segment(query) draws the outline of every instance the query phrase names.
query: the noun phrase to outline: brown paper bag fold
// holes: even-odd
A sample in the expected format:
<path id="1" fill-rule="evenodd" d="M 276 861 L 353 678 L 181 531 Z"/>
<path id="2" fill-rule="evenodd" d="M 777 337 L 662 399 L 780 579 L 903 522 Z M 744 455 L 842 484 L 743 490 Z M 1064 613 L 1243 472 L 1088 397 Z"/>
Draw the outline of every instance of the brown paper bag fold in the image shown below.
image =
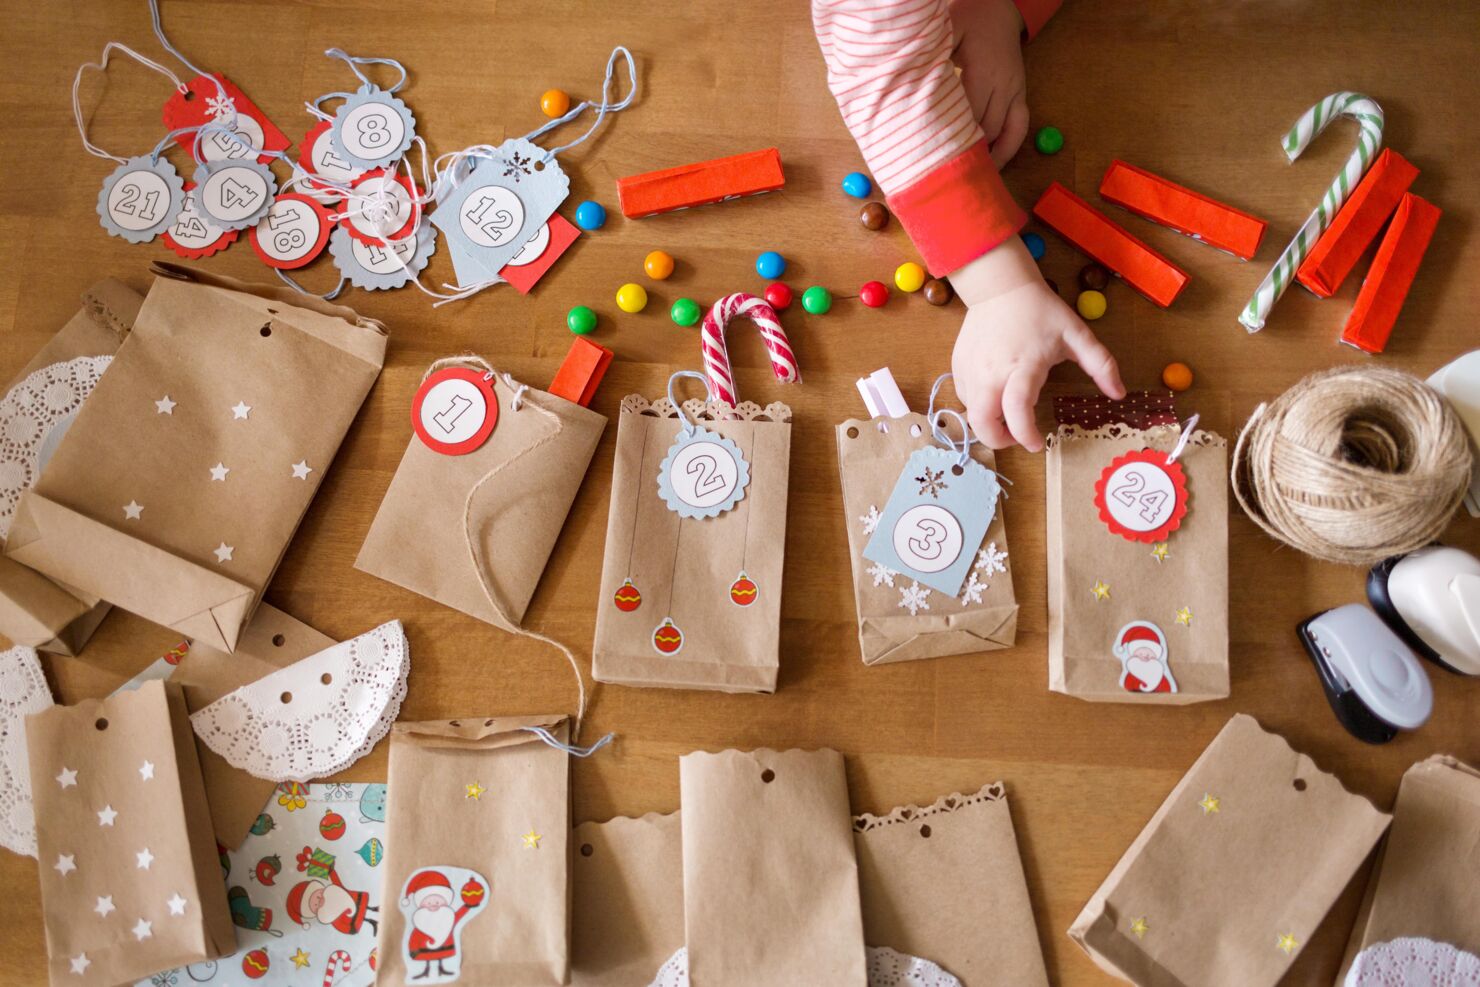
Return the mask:
<path id="1" fill-rule="evenodd" d="M 834 751 L 727 751 L 716 753 L 695 752 L 680 758 L 684 914 L 689 974 L 694 984 L 712 987 L 765 984 L 810 984 L 863 987 L 867 980 L 858 876 L 842 755 Z"/>
<path id="2" fill-rule="evenodd" d="M 867 571 L 872 564 L 862 556 L 870 537 L 863 520 L 873 508 L 882 511 L 911 453 L 934 443 L 925 415 L 911 414 L 897 419 L 849 420 L 837 426 L 837 441 L 861 652 L 864 663 L 870 665 L 1008 648 L 1014 645 L 1018 610 L 1010 572 L 987 573 L 981 579 L 988 584 L 979 603 L 963 604 L 959 597 L 932 593 L 929 610 L 913 616 L 899 607 L 900 587 L 876 581 Z M 971 549 L 973 553 L 989 544 L 1004 554 L 1008 552 L 1003 513 L 1006 498 L 1000 498 L 982 544 Z M 993 471 L 996 467 L 994 454 L 983 445 L 972 446 L 972 458 Z"/>
<path id="3" fill-rule="evenodd" d="M 471 868 L 490 882 L 483 903 L 470 913 L 461 939 L 460 984 L 557 985 L 566 983 L 569 966 L 569 755 L 522 728 L 543 726 L 559 741 L 568 742 L 569 722 L 561 715 L 399 722 L 392 728 L 388 782 L 389 796 L 385 843 L 390 849 L 383 865 L 378 985 L 416 985 L 420 962 L 408 969 L 406 946 L 409 930 L 400 902 L 409 877 L 424 867 Z M 482 791 L 469 795 L 470 784 Z"/>
<path id="4" fill-rule="evenodd" d="M 255 287 L 169 265 L 155 265 L 157 277 L 125 343 L 56 451 L 40 481 L 22 497 L 5 554 L 80 592 L 88 601 L 106 600 L 221 650 L 232 650 L 381 366 L 386 342 L 384 328 L 348 309 L 275 287 Z M 123 507 L 141 503 L 142 517 L 129 519 Z M 212 478 L 216 464 L 228 468 L 224 482 Z M 300 462 L 312 472 L 296 477 L 293 467 Z M 244 418 L 232 409 L 241 404 L 249 409 Z"/>
<path id="5" fill-rule="evenodd" d="M 618 817 L 602 823 L 583 823 L 574 830 L 571 983 L 574 987 L 647 987 L 663 964 L 685 944 L 680 814 L 649 814 L 639 818 Z"/>
<path id="6" fill-rule="evenodd" d="M 1251 716 L 1235 715 L 1179 782 L 1077 917 L 1068 933 L 1103 970 L 1146 987 L 1258 987 L 1278 983 L 1388 825 L 1389 818 L 1276 735 L 1264 731 Z"/>
<path id="7" fill-rule="evenodd" d="M 947 794 L 928 806 L 901 806 L 882 816 L 863 814 L 854 818 L 865 941 L 870 946 L 884 946 L 937 963 L 967 987 L 995 984 L 1029 987 L 1049 984 L 1005 792 L 1000 781 L 967 795 Z"/>
<path id="8" fill-rule="evenodd" d="M 46 780 L 35 787 L 43 917 L 49 953 L 50 980 L 53 985 L 113 985 L 233 952 L 235 941 L 185 702 L 179 686 L 156 680 L 106 699 L 56 707 L 28 718 L 26 728 L 32 778 Z"/>

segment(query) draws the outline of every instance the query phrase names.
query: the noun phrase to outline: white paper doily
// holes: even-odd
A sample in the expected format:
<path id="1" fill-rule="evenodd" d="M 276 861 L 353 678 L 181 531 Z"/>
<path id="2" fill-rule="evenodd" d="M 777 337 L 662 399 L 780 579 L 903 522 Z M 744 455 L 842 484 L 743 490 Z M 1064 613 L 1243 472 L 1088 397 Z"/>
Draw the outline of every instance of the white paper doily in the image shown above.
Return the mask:
<path id="1" fill-rule="evenodd" d="M 35 857 L 37 852 L 35 823 L 24 722 L 24 717 L 55 705 L 34 649 L 18 646 L 0 654 L 0 844 L 17 853 Z"/>
<path id="2" fill-rule="evenodd" d="M 868 987 L 961 987 L 959 980 L 936 964 L 928 960 L 900 953 L 890 948 L 866 946 Z M 649 987 L 689 987 L 687 951 L 684 947 L 676 951 L 660 969 Z"/>
<path id="3" fill-rule="evenodd" d="M 1344 987 L 1480 987 L 1480 957 L 1445 943 L 1418 937 L 1405 937 L 1368 947 L 1358 955 L 1344 983 Z"/>

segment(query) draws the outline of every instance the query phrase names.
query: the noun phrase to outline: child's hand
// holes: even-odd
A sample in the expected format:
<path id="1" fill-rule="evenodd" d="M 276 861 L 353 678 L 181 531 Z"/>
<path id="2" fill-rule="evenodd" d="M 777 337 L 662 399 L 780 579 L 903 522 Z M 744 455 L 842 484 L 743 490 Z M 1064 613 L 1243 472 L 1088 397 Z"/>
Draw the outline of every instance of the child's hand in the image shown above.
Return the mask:
<path id="1" fill-rule="evenodd" d="M 1000 170 L 1015 154 L 1027 136 L 1029 119 L 1021 41 L 1024 23 L 1013 0 L 950 0 L 949 11 L 953 32 L 954 60 L 961 69 L 961 80 L 973 113 L 986 136 L 993 161 Z"/>
<path id="2" fill-rule="evenodd" d="M 1018 237 L 1014 237 L 951 275 L 952 284 L 969 308 L 951 356 L 955 391 L 967 408 L 967 419 L 978 436 L 992 449 L 1002 449 L 1016 442 L 1033 453 L 1042 449 L 1042 434 L 1035 421 L 1034 406 L 1051 367 L 1068 359 L 1077 363 L 1106 395 L 1119 400 L 1126 394 L 1114 357 L 1077 315 L 1044 282 L 1028 252 Z"/>

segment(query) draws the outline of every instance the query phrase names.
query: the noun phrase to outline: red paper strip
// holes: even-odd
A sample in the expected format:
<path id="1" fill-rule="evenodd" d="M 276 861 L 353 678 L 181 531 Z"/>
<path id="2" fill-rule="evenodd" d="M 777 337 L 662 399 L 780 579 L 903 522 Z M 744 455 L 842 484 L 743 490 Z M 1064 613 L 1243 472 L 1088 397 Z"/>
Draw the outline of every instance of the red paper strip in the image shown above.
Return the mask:
<path id="1" fill-rule="evenodd" d="M 212 77 L 219 81 L 230 105 L 223 104 L 216 82 L 210 77 L 198 76 L 187 83 L 185 92 L 175 91 L 163 106 L 163 122 L 168 130 L 200 126 L 208 122 L 227 122 L 234 107 L 237 116 L 236 131 L 252 145 L 266 151 L 284 151 L 292 143 L 239 88 L 219 72 Z M 213 159 L 242 157 L 240 147 L 224 135 L 216 134 L 201 138 L 203 148 L 208 142 L 217 141 L 216 153 L 203 152 Z M 188 133 L 176 136 L 176 142 L 193 154 L 197 133 Z M 257 155 L 258 162 L 265 164 L 273 159 L 267 154 Z"/>
<path id="2" fill-rule="evenodd" d="M 620 178 L 617 183 L 621 209 L 626 218 L 639 218 L 665 212 L 781 189 L 786 184 L 777 148 L 762 150 Z"/>
<path id="3" fill-rule="evenodd" d="M 1034 215 L 1057 232 L 1072 245 L 1123 278 L 1132 287 L 1159 306 L 1168 307 L 1191 280 L 1188 274 L 1057 182 L 1053 182 L 1033 207 Z"/>
<path id="4" fill-rule="evenodd" d="M 577 337 L 558 371 L 549 389 L 550 393 L 587 407 L 613 358 L 613 352 L 582 337 Z"/>
<path id="5" fill-rule="evenodd" d="M 1104 175 L 1099 190 L 1101 197 L 1144 218 L 1247 260 L 1256 254 L 1267 227 L 1267 222 L 1122 161 L 1114 160 Z"/>
<path id="6" fill-rule="evenodd" d="M 1296 280 L 1318 297 L 1330 297 L 1336 292 L 1381 229 L 1419 173 L 1418 169 L 1396 152 L 1384 149 L 1297 270 Z"/>
<path id="7" fill-rule="evenodd" d="M 1369 353 L 1379 353 L 1383 350 L 1431 239 L 1442 210 L 1412 193 L 1404 193 L 1391 223 L 1380 245 L 1341 335 L 1341 341 Z"/>
<path id="8" fill-rule="evenodd" d="M 557 213 L 551 216 L 542 232 L 528 245 L 517 254 L 499 271 L 499 275 L 522 294 L 527 294 L 540 279 L 580 235 L 580 230 Z M 532 252 L 537 248 L 538 252 L 531 257 L 525 258 L 526 251 Z"/>

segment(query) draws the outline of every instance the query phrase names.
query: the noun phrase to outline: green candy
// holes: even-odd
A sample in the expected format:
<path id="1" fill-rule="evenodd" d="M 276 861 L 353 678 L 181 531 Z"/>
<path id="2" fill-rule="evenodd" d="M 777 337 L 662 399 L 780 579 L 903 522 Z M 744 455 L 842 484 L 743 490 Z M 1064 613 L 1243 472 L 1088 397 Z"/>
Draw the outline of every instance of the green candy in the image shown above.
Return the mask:
<path id="1" fill-rule="evenodd" d="M 595 329 L 597 322 L 596 313 L 590 308 L 586 306 L 576 306 L 569 311 L 566 319 L 569 330 L 573 333 L 579 335 L 585 335 L 590 333 Z"/>
<path id="2" fill-rule="evenodd" d="M 809 313 L 818 315 L 827 313 L 831 308 L 833 299 L 830 293 L 824 286 L 814 285 L 805 291 L 802 298 L 802 304 L 805 311 Z"/>
<path id="3" fill-rule="evenodd" d="M 1051 126 L 1040 128 L 1035 137 L 1035 146 L 1038 151 L 1046 155 L 1057 154 L 1064 146 L 1064 137 L 1060 130 Z"/>
<path id="4" fill-rule="evenodd" d="M 679 326 L 688 327 L 695 325 L 701 317 L 701 308 L 694 300 L 687 298 L 678 298 L 671 307 L 670 315 L 673 322 Z"/>

